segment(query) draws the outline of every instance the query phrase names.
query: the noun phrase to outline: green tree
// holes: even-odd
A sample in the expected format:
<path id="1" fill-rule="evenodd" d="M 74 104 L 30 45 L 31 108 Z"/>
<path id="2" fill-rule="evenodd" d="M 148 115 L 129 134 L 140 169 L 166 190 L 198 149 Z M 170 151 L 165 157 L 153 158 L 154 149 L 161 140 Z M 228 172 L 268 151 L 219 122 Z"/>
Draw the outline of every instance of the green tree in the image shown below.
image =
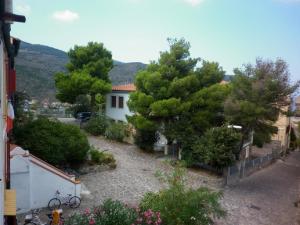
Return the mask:
<path id="1" fill-rule="evenodd" d="M 56 96 L 59 100 L 63 102 L 67 102 L 73 104 L 76 102 L 76 98 L 80 95 L 89 95 L 91 98 L 91 105 L 94 109 L 96 105 L 96 96 L 101 95 L 103 96 L 111 90 L 111 86 L 109 78 L 108 73 L 111 69 L 113 65 L 112 56 L 110 52 L 104 48 L 103 43 L 97 43 L 91 42 L 86 46 L 76 46 L 68 52 L 69 57 L 70 61 L 67 65 L 68 73 L 57 73 L 55 76 L 55 82 L 57 90 Z M 105 98 L 97 98 L 102 100 Z"/>
<path id="2" fill-rule="evenodd" d="M 255 131 L 258 142 L 261 144 L 269 139 L 271 135 L 277 131 L 276 127 L 273 126 L 277 120 L 280 112 L 285 113 L 284 109 L 288 108 L 290 101 L 289 97 L 299 87 L 299 82 L 292 85 L 289 79 L 289 75 L 288 66 L 285 61 L 279 59 L 274 62 L 272 61 L 265 61 L 257 58 L 256 65 L 247 65 L 242 69 L 236 69 L 234 78 L 232 82 L 232 91 L 225 104 L 225 111 L 227 119 L 230 123 L 242 126 L 243 139 L 246 139 L 251 131 Z"/>
<path id="3" fill-rule="evenodd" d="M 128 119 L 138 131 L 140 141 L 146 138 L 140 138 L 141 134 L 153 133 L 159 131 L 171 142 L 175 139 L 180 146 L 185 142 L 188 143 L 191 136 L 197 136 L 204 130 L 213 125 L 221 123 L 221 121 L 216 122 L 215 119 L 223 117 L 223 109 L 222 105 L 228 92 L 228 87 L 217 84 L 222 80 L 225 73 L 218 63 L 203 61 L 201 68 L 195 68 L 200 59 L 190 57 L 190 44 L 183 39 L 178 40 L 169 40 L 170 46 L 170 50 L 161 53 L 158 62 L 152 62 L 145 70 L 138 73 L 135 80 L 137 91 L 132 93 L 128 103 L 130 110 L 137 113 Z M 209 113 L 209 121 L 204 117 Z M 211 111 L 202 114 L 199 111 Z M 150 138 L 149 140 L 154 142 L 155 138 Z M 197 124 L 193 123 L 197 120 Z"/>
<path id="4" fill-rule="evenodd" d="M 67 65 L 67 68 L 69 72 L 81 71 L 84 70 L 93 77 L 96 77 L 100 79 L 108 82 L 110 81 L 108 75 L 109 71 L 112 69 L 113 65 L 112 55 L 110 51 L 109 51 L 104 47 L 103 43 L 89 42 L 87 46 L 79 46 L 75 45 L 74 48 L 69 51 L 68 54 L 70 61 Z"/>
<path id="5" fill-rule="evenodd" d="M 206 131 L 203 136 L 196 141 L 192 146 L 193 152 L 193 160 L 196 162 L 202 162 L 206 164 L 210 165 L 215 168 L 221 169 L 229 166 L 233 164 L 235 160 L 235 155 L 238 151 L 241 139 L 241 135 L 237 132 L 231 128 L 227 128 L 226 126 L 221 126 L 223 127 L 218 127 L 212 128 Z"/>

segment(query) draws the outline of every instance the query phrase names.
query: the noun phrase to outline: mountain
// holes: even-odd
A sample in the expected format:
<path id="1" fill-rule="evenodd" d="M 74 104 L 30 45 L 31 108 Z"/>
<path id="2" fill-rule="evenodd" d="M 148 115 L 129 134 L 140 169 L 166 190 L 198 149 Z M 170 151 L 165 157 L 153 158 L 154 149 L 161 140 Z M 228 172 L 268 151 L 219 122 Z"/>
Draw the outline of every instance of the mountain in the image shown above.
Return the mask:
<path id="1" fill-rule="evenodd" d="M 16 65 L 15 65 L 17 73 L 17 91 L 24 91 L 32 97 L 42 100 L 48 98 L 52 101 L 55 99 L 55 94 L 54 73 L 61 71 L 66 71 L 64 66 L 68 61 L 68 57 L 66 53 L 60 50 L 46 46 L 40 45 L 33 45 L 22 41 L 19 51 L 18 55 L 16 58 Z"/>
<path id="2" fill-rule="evenodd" d="M 32 44 L 22 41 L 18 55 L 16 58 L 17 82 L 17 90 L 28 93 L 30 96 L 40 100 L 47 99 L 51 101 L 55 101 L 55 90 L 54 77 L 55 73 L 66 71 L 65 65 L 69 61 L 67 53 L 63 51 L 50 47 L 44 45 Z M 135 74 L 140 70 L 145 68 L 147 65 L 139 62 L 125 63 L 115 60 L 113 69 L 109 72 L 109 76 L 113 84 L 113 85 L 133 82 Z"/>
<path id="3" fill-rule="evenodd" d="M 110 72 L 109 71 L 109 76 L 111 80 L 113 85 L 128 83 L 133 83 L 135 75 L 138 71 L 145 69 L 147 65 L 139 62 L 132 62 L 130 63 L 117 63 L 119 64 L 114 63 L 114 66 Z"/>

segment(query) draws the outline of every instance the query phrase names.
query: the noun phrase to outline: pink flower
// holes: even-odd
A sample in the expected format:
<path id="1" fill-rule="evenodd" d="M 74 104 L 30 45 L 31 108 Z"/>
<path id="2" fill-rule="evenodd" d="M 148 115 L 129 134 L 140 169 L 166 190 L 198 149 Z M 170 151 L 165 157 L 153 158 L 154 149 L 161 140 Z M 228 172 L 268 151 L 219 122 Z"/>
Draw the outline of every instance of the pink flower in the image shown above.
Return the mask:
<path id="1" fill-rule="evenodd" d="M 92 217 L 89 221 L 89 225 L 94 225 L 95 223 L 94 217 L 93 219 Z"/>
<path id="2" fill-rule="evenodd" d="M 87 215 L 88 216 L 91 212 L 89 208 L 86 208 L 84 212 L 86 216 Z"/>

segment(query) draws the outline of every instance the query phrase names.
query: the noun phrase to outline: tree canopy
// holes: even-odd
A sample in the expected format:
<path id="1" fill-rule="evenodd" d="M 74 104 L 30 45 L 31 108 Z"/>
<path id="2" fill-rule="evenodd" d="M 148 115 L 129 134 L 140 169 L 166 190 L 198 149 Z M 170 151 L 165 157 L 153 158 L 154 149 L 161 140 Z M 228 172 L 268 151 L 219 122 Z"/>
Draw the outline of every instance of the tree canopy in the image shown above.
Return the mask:
<path id="1" fill-rule="evenodd" d="M 136 76 L 135 83 L 137 90 L 130 95 L 130 99 L 128 103 L 130 110 L 136 113 L 128 119 L 137 129 L 145 131 L 149 130 L 158 131 L 164 135 L 170 143 L 175 139 L 180 145 L 188 141 L 191 136 L 197 136 L 202 133 L 208 128 L 216 124 L 222 123 L 224 116 L 222 104 L 229 93 L 230 87 L 219 84 L 225 73 L 219 65 L 220 64 L 214 62 L 202 61 L 202 65 L 199 69 L 196 67 L 198 62 L 201 62 L 200 58 L 191 58 L 189 50 L 191 45 L 183 39 L 177 40 L 169 40 L 170 46 L 169 51 L 161 52 L 158 62 L 151 62 L 145 70 L 139 72 Z"/>
<path id="2" fill-rule="evenodd" d="M 68 54 L 70 61 L 67 65 L 68 72 L 80 71 L 84 70 L 93 77 L 96 77 L 102 80 L 109 82 L 108 72 L 112 69 L 113 65 L 112 55 L 110 51 L 109 51 L 104 47 L 103 43 L 89 42 L 87 46 L 81 46 L 75 45 L 74 48 L 69 50 Z"/>
<path id="3" fill-rule="evenodd" d="M 284 61 L 278 58 L 275 62 L 258 59 L 257 60 L 255 65 L 247 65 L 242 69 L 236 69 L 234 78 L 232 82 L 232 91 L 229 97 L 226 101 L 225 106 L 226 117 L 230 123 L 242 126 L 242 131 L 244 138 L 253 130 L 260 144 L 270 139 L 270 135 L 271 135 L 277 131 L 276 127 L 273 126 L 277 120 L 280 112 L 283 113 L 287 110 L 290 104 L 290 96 L 299 87 L 299 82 L 291 84 L 289 77 L 288 64 Z"/>
<path id="4" fill-rule="evenodd" d="M 94 107 L 96 103 L 96 95 L 104 95 L 111 90 L 111 85 L 109 80 L 108 73 L 111 69 L 113 65 L 112 56 L 110 52 L 104 48 L 103 43 L 97 43 L 91 42 L 86 46 L 76 46 L 68 52 L 69 58 L 70 56 L 70 61 L 67 65 L 68 73 L 57 73 L 55 77 L 55 82 L 57 90 L 56 96 L 60 101 L 69 103 L 74 104 L 76 100 L 79 95 L 87 95 L 91 96 L 91 105 Z"/>

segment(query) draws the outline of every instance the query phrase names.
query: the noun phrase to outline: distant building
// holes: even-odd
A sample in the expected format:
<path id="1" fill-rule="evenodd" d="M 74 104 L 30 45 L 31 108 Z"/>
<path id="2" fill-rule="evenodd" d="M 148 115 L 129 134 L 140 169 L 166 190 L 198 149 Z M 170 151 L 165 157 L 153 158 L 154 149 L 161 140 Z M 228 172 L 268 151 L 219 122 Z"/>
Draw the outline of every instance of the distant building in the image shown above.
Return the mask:
<path id="1" fill-rule="evenodd" d="M 113 86 L 112 89 L 111 93 L 107 94 L 106 97 L 106 108 L 105 110 L 106 116 L 116 121 L 120 121 L 127 122 L 126 116 L 129 115 L 129 116 L 134 114 L 129 110 L 127 103 L 129 99 L 129 95 L 130 93 L 135 91 L 136 87 L 132 84 L 127 84 L 123 85 Z"/>
<path id="2" fill-rule="evenodd" d="M 273 135 L 271 139 L 274 141 L 279 141 L 281 145 L 282 151 L 284 152 L 288 149 L 290 141 L 291 123 L 291 118 L 284 114 L 280 113 L 278 119 L 274 125 L 275 126 L 276 126 L 278 130 L 277 133 Z M 284 111 L 288 112 L 288 106 L 284 108 Z"/>

